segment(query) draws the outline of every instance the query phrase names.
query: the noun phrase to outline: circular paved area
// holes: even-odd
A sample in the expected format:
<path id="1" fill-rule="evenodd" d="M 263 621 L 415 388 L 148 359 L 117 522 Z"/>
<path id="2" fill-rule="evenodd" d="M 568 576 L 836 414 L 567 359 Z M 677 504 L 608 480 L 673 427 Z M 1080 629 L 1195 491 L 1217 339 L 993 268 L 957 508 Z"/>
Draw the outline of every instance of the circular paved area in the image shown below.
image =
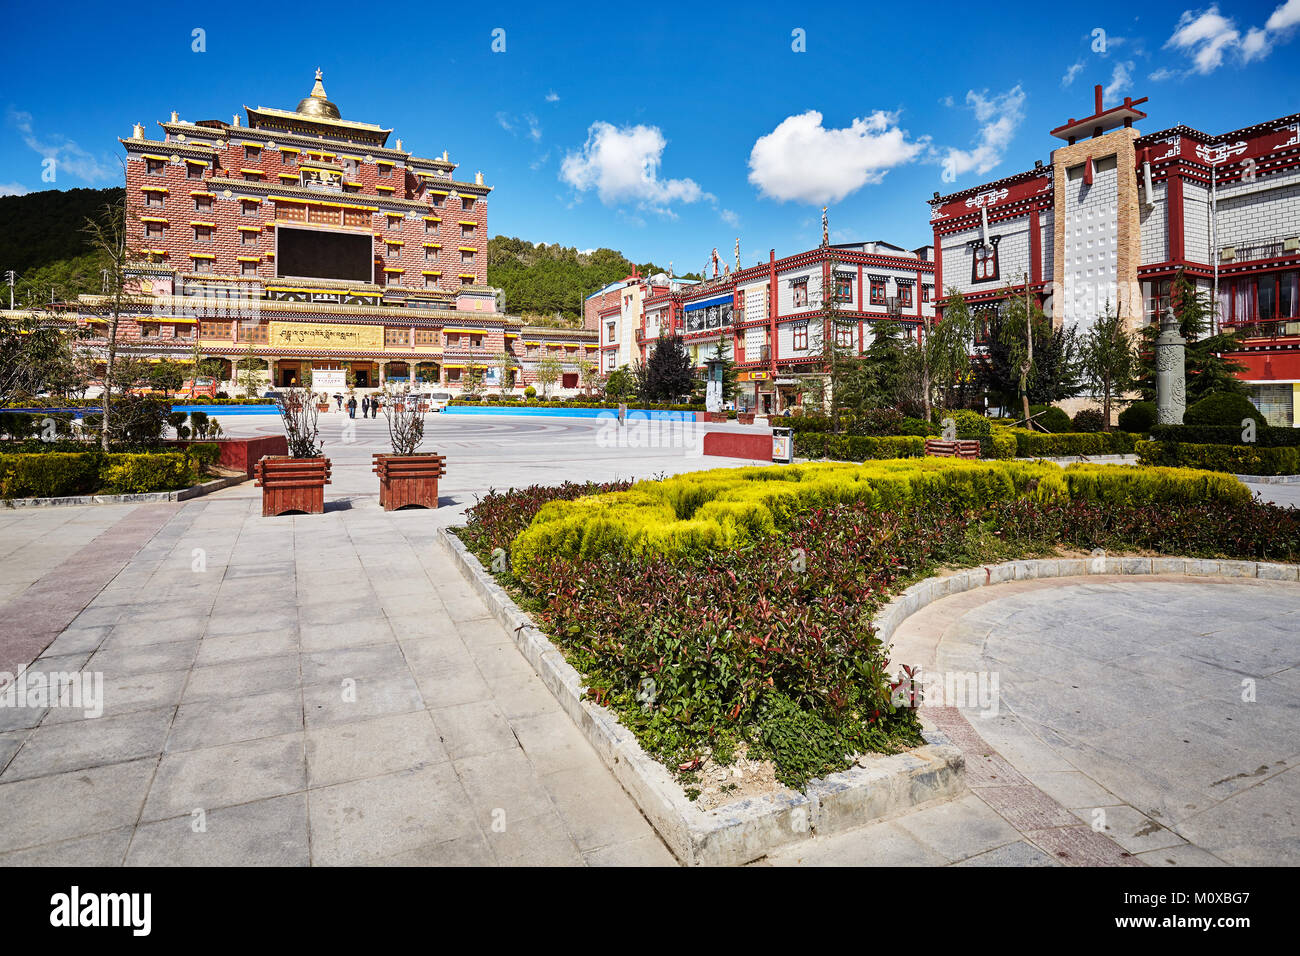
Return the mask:
<path id="1" fill-rule="evenodd" d="M 986 686 L 998 690 L 983 702 L 966 700 L 961 713 L 988 746 L 988 754 L 975 754 L 971 784 L 976 794 L 992 795 L 980 783 L 1005 784 L 1020 777 L 1144 862 L 1157 865 L 1226 864 L 1237 865 L 1300 865 L 1300 584 L 1173 578 L 1095 578 L 1021 582 L 969 592 L 939 601 L 908 619 L 895 636 L 894 661 L 922 663 L 933 675 L 985 675 Z M 999 781 L 982 780 L 981 760 L 1005 768 Z M 1014 812 L 994 806 L 1014 823 Z"/>

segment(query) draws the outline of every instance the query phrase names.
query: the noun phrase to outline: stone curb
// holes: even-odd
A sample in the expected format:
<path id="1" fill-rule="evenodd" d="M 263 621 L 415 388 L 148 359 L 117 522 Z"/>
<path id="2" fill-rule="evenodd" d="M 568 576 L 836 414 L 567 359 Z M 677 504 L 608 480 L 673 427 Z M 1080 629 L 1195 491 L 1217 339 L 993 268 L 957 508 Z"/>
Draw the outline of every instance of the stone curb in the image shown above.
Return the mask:
<path id="1" fill-rule="evenodd" d="M 1246 578 L 1292 582 L 1300 581 L 1300 566 L 1280 563 L 1171 557 L 1125 557 L 1095 556 L 1076 559 L 1031 559 L 977 567 L 939 578 L 928 578 L 909 587 L 895 597 L 874 619 L 878 637 L 886 646 L 903 620 L 935 601 L 972 589 L 1017 580 L 1074 577 L 1093 575 L 1180 575 L 1197 577 Z"/>
<path id="2" fill-rule="evenodd" d="M 954 796 L 965 791 L 964 756 L 944 735 L 931 727 L 924 731 L 925 744 L 908 753 L 865 757 L 866 764 L 809 783 L 805 792 L 746 799 L 705 812 L 694 804 L 664 766 L 644 752 L 633 734 L 619 723 L 615 714 L 585 697 L 581 676 L 448 528 L 439 528 L 438 539 L 467 579 L 604 762 L 680 861 L 688 865 L 736 865 L 753 861 L 778 848 L 821 834 L 843 831 L 927 801 Z"/>
<path id="3" fill-rule="evenodd" d="M 1259 484 L 1295 484 L 1300 483 L 1300 475 L 1285 475 L 1269 476 L 1247 475 L 1234 475 L 1238 480 L 1244 483 Z"/>
<path id="4" fill-rule="evenodd" d="M 44 498 L 22 498 L 3 500 L 3 505 L 8 508 L 22 508 L 140 503 L 175 502 L 193 499 L 250 480 L 247 476 L 240 475 L 220 478 L 181 490 L 169 492 L 113 495 L 96 495 Z"/>

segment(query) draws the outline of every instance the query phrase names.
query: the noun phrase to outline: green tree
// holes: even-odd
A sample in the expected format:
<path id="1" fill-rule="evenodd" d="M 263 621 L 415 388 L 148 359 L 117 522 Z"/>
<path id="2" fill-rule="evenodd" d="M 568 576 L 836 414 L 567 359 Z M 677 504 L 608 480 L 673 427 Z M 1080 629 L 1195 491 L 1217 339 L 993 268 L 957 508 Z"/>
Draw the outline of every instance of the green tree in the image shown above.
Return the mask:
<path id="1" fill-rule="evenodd" d="M 138 238 L 127 224 L 138 222 L 138 209 L 123 198 L 105 206 L 99 218 L 87 219 L 83 230 L 93 251 L 103 262 L 103 307 L 107 315 L 107 328 L 105 332 L 105 368 L 101 407 L 101 448 L 108 452 L 112 425 L 111 395 L 115 386 L 114 377 L 118 364 L 117 350 L 120 321 L 124 312 L 142 309 L 145 304 L 136 290 L 130 271 L 132 266 L 142 260 Z"/>
<path id="2" fill-rule="evenodd" d="M 611 371 L 606 378 L 604 391 L 607 397 L 619 402 L 626 402 L 636 394 L 636 380 L 628 366 L 624 365 Z"/>
<path id="3" fill-rule="evenodd" d="M 951 288 L 944 306 L 942 321 L 936 322 L 929 318 L 924 320 L 923 338 L 918 348 L 929 368 L 925 415 L 925 420 L 930 421 L 932 393 L 937 392 L 943 407 L 949 410 L 958 407 L 957 395 L 963 390 L 970 371 L 975 327 L 974 318 L 964 297 L 957 289 Z"/>
<path id="4" fill-rule="evenodd" d="M 246 398 L 253 398 L 257 389 L 263 364 L 263 360 L 257 357 L 254 344 L 249 342 L 243 355 L 236 364 L 235 376 L 244 390 Z"/>
<path id="5" fill-rule="evenodd" d="M 470 365 L 464 370 L 461 387 L 463 396 L 469 398 L 478 398 L 484 390 L 484 369 L 479 366 Z"/>
<path id="6" fill-rule="evenodd" d="M 169 359 L 164 359 L 154 363 L 150 363 L 147 373 L 147 378 L 150 386 L 154 389 L 163 392 L 165 396 L 170 397 L 172 393 L 180 389 L 185 375 L 185 368 L 179 363 Z"/>
<path id="7" fill-rule="evenodd" d="M 872 341 L 865 352 L 864 375 L 864 388 L 867 399 L 873 406 L 884 408 L 898 408 L 902 403 L 905 379 L 908 371 L 908 349 L 904 336 L 902 324 L 895 319 L 876 320 L 871 323 Z"/>
<path id="8" fill-rule="evenodd" d="M 651 402 L 657 401 L 671 403 L 680 401 L 682 397 L 690 395 L 695 377 L 693 363 L 680 337 L 675 335 L 659 338 L 647 364 L 647 377 L 646 388 L 642 397 Z"/>
<path id="9" fill-rule="evenodd" d="M 1107 303 L 1105 309 L 1088 332 L 1084 335 L 1080 351 L 1080 369 L 1084 379 L 1096 394 L 1101 393 L 1104 430 L 1110 431 L 1112 398 L 1132 387 L 1137 358 L 1135 340 L 1124 319 Z"/>
<path id="10" fill-rule="evenodd" d="M 1076 395 L 1081 389 L 1078 380 L 1078 338 L 1075 326 L 1054 328 L 1038 306 L 1009 290 L 999 309 L 988 313 L 988 341 L 974 363 L 977 382 L 1005 409 L 1018 399 L 1024 419 L 1029 419 L 1028 405 L 1048 404 Z"/>
<path id="11" fill-rule="evenodd" d="M 549 398 L 551 388 L 560 380 L 563 373 L 563 363 L 556 357 L 546 355 L 538 361 L 535 378 L 542 388 L 542 397 L 544 401 Z"/>
<path id="12" fill-rule="evenodd" d="M 513 388 L 514 380 L 514 370 L 512 364 L 512 354 L 503 350 L 494 356 L 492 366 L 498 373 L 498 387 L 500 394 L 505 395 Z"/>
<path id="13" fill-rule="evenodd" d="M 584 358 L 579 361 L 579 371 L 580 381 L 586 395 L 589 399 L 593 390 L 599 382 L 600 378 L 598 366 L 593 362 Z"/>
<path id="14" fill-rule="evenodd" d="M 71 371 L 71 358 L 68 354 L 69 344 L 54 317 L 39 311 L 8 313 L 0 313 L 0 408 L 23 397 L 43 391 L 56 379 Z"/>
<path id="15" fill-rule="evenodd" d="M 1180 270 L 1171 285 L 1170 303 L 1181 334 L 1186 341 L 1185 358 L 1186 398 L 1188 406 L 1213 393 L 1246 394 L 1246 389 L 1237 375 L 1246 371 L 1245 367 L 1230 357 L 1242 347 L 1235 330 L 1213 332 L 1215 306 L 1208 291 L 1198 291 L 1194 283 Z M 1140 329 L 1137 386 L 1144 399 L 1154 400 L 1156 396 L 1156 379 L 1154 361 L 1155 341 L 1159 334 L 1159 322 L 1154 322 Z"/>

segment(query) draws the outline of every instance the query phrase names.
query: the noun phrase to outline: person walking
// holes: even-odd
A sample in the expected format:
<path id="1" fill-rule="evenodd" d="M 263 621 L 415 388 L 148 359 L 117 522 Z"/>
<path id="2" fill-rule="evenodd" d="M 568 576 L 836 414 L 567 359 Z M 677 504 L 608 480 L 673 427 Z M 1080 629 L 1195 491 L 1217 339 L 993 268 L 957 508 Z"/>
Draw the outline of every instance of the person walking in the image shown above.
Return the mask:
<path id="1" fill-rule="evenodd" d="M 340 393 L 335 393 L 334 397 L 338 405 L 338 410 L 342 412 L 343 404 L 343 395 Z"/>
<path id="2" fill-rule="evenodd" d="M 363 419 L 369 417 L 369 412 L 371 404 L 370 398 L 364 395 L 361 404 L 362 415 Z"/>
<path id="3" fill-rule="evenodd" d="M 356 415 L 357 402 L 354 395 L 348 399 L 347 405 L 349 416 L 350 418 L 355 419 Z"/>
<path id="4" fill-rule="evenodd" d="M 377 413 L 380 407 L 380 401 L 377 396 L 372 399 L 370 409 L 371 407 L 371 417 L 372 419 L 377 417 Z"/>

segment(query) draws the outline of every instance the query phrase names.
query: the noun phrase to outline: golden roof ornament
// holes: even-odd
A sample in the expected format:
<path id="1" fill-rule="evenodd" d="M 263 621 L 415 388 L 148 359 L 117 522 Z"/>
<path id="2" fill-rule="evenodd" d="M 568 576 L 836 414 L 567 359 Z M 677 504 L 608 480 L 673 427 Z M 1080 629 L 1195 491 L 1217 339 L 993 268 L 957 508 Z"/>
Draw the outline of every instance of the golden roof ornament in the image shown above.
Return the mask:
<path id="1" fill-rule="evenodd" d="M 296 112 L 307 116 L 325 118 L 337 120 L 341 119 L 340 111 L 334 103 L 328 100 L 323 84 L 323 74 L 321 69 L 317 67 L 314 85 L 308 97 L 301 100 L 297 107 Z"/>

